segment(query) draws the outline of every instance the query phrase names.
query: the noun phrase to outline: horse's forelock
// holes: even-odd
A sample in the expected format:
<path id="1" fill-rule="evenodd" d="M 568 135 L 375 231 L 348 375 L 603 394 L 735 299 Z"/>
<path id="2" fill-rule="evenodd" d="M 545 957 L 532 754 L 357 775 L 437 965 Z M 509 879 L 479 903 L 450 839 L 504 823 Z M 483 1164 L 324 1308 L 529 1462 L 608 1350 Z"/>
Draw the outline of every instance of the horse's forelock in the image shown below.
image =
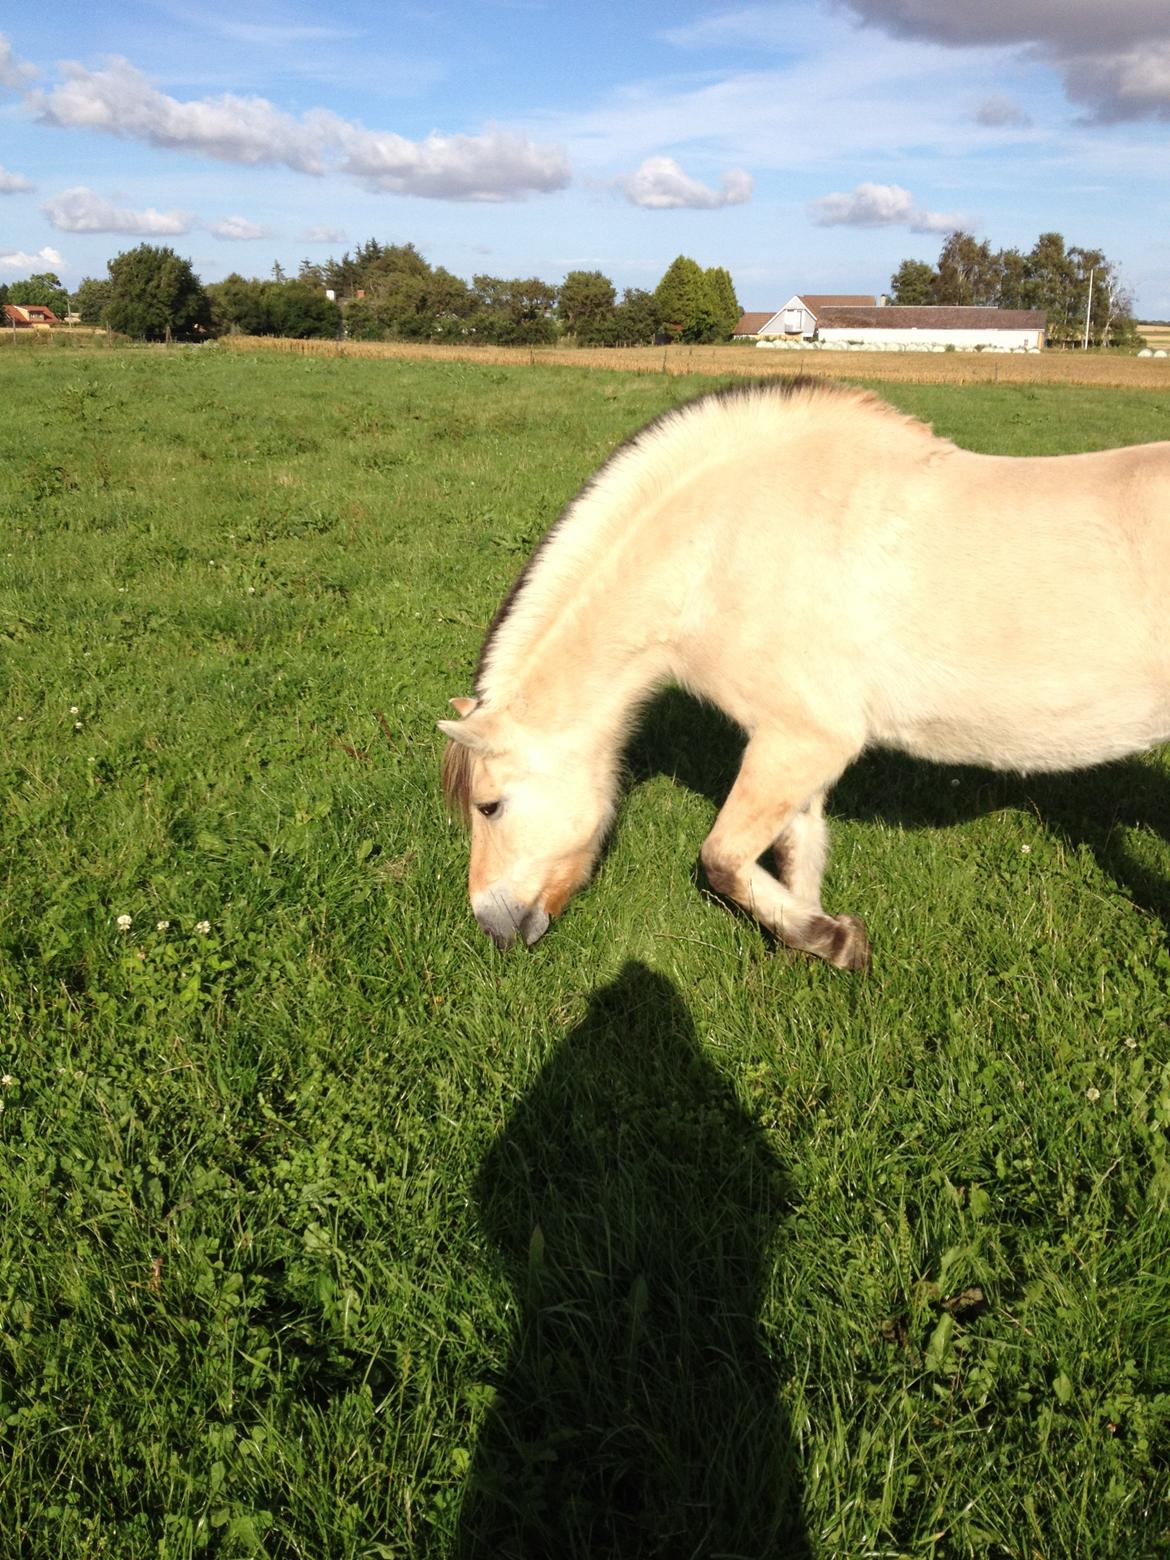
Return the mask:
<path id="1" fill-rule="evenodd" d="M 471 749 L 461 742 L 449 740 L 443 757 L 442 770 L 442 789 L 448 811 L 467 825 L 470 819 L 471 795 L 471 772 L 472 754 Z"/>

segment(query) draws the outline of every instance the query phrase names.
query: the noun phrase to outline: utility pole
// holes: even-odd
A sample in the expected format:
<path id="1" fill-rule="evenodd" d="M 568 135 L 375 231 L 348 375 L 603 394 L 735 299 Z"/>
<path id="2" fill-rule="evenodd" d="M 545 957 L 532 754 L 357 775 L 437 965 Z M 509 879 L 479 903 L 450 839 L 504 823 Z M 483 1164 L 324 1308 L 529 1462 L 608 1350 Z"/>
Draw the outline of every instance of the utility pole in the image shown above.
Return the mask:
<path id="1" fill-rule="evenodd" d="M 1083 342 L 1083 349 L 1087 350 L 1089 344 L 1090 326 L 1092 310 L 1093 286 L 1095 274 L 1095 266 L 1090 271 Z"/>

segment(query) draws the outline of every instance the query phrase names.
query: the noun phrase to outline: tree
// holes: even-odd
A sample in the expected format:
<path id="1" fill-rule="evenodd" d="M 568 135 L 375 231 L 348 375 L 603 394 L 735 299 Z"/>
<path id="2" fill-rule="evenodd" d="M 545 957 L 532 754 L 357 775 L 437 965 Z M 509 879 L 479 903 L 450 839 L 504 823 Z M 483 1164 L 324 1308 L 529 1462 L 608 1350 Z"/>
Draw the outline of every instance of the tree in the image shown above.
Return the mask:
<path id="1" fill-rule="evenodd" d="M 189 260 L 179 257 L 172 249 L 142 244 L 109 260 L 110 296 L 106 311 L 107 325 L 120 333 L 144 340 L 199 338 L 211 328 L 211 303 Z"/>
<path id="2" fill-rule="evenodd" d="M 1063 235 L 1055 232 L 1040 234 L 1032 249 L 1025 258 L 1025 278 L 1023 291 L 1027 307 L 1044 309 L 1047 313 L 1050 340 L 1066 343 L 1074 335 L 1077 310 L 1075 265 L 1068 255 Z"/>
<path id="3" fill-rule="evenodd" d="M 59 319 L 70 312 L 68 295 L 55 272 L 35 273 L 27 279 L 15 281 L 9 284 L 7 301 L 12 304 L 31 305 L 50 308 Z"/>
<path id="4" fill-rule="evenodd" d="M 1066 245 L 1062 233 L 1044 232 L 1026 254 L 1014 248 L 992 252 L 988 243 L 961 231 L 949 235 L 941 251 L 937 272 L 918 261 L 905 260 L 891 279 L 895 303 L 920 302 L 923 284 L 931 277 L 932 302 L 943 304 L 993 304 L 1004 309 L 1039 309 L 1046 313 L 1048 337 L 1051 344 L 1078 345 L 1084 340 L 1085 320 L 1092 290 L 1089 340 L 1094 345 L 1114 345 L 1131 342 L 1136 334 L 1130 297 L 1118 279 L 1116 269 L 1100 249 Z"/>
<path id="5" fill-rule="evenodd" d="M 507 279 L 478 275 L 472 279 L 477 311 L 474 318 L 474 329 L 480 339 L 499 345 L 515 345 L 546 344 L 556 339 L 556 328 L 553 313 L 557 300 L 557 290 L 537 278 Z"/>
<path id="6" fill-rule="evenodd" d="M 1029 307 L 1027 300 L 1027 260 L 1018 249 L 1011 248 L 1000 251 L 999 258 L 1001 275 L 998 303 L 1002 309 L 1020 309 Z"/>
<path id="7" fill-rule="evenodd" d="M 940 305 L 993 306 L 998 299 L 1001 271 L 997 256 L 992 253 L 987 241 L 978 241 L 969 233 L 957 231 L 948 236 L 939 257 L 935 282 L 935 302 Z"/>
<path id="8" fill-rule="evenodd" d="M 323 291 L 330 285 L 327 279 L 324 266 L 305 257 L 301 262 L 298 269 L 297 279 Z"/>
<path id="9" fill-rule="evenodd" d="M 730 340 L 742 313 L 729 272 L 724 267 L 708 268 L 705 274 L 709 297 L 715 314 L 717 332 L 719 339 Z"/>
<path id="10" fill-rule="evenodd" d="M 245 278 L 234 272 L 222 282 L 210 286 L 207 290 L 211 302 L 213 327 L 218 332 L 229 330 L 243 334 L 260 336 L 273 335 L 297 339 L 334 337 L 339 333 L 341 313 L 338 305 L 318 289 L 299 279 L 280 282 Z"/>
<path id="11" fill-rule="evenodd" d="M 899 306 L 931 306 L 935 301 L 936 272 L 933 267 L 925 262 L 907 258 L 890 279 L 892 303 Z"/>
<path id="12" fill-rule="evenodd" d="M 273 334 L 292 339 L 331 339 L 339 335 L 341 312 L 336 302 L 327 298 L 324 293 L 299 280 L 293 279 L 280 284 L 270 282 L 265 289 L 265 300 Z"/>
<path id="13" fill-rule="evenodd" d="M 75 305 L 82 324 L 96 326 L 102 324 L 104 312 L 110 298 L 110 283 L 108 279 L 86 277 L 79 285 L 75 294 Z"/>
<path id="14" fill-rule="evenodd" d="M 218 334 L 230 332 L 251 335 L 269 334 L 269 317 L 264 300 L 265 284 L 255 279 L 250 280 L 237 273 L 232 273 L 221 282 L 212 284 L 206 289 L 211 307 L 213 329 Z"/>
<path id="15" fill-rule="evenodd" d="M 576 335 L 587 345 L 607 344 L 599 338 L 613 335 L 616 298 L 613 283 L 600 271 L 577 270 L 567 274 L 559 290 L 557 313 L 564 328 L 568 333 Z"/>
<path id="16" fill-rule="evenodd" d="M 654 295 L 643 289 L 628 289 L 624 291 L 622 302 L 615 309 L 616 343 L 622 345 L 645 345 L 653 342 L 662 325 L 661 315 Z"/>
<path id="17" fill-rule="evenodd" d="M 671 264 L 657 285 L 654 296 L 665 330 L 677 340 L 696 342 L 710 339 L 717 326 L 716 308 L 704 272 L 693 259 L 680 254 Z"/>

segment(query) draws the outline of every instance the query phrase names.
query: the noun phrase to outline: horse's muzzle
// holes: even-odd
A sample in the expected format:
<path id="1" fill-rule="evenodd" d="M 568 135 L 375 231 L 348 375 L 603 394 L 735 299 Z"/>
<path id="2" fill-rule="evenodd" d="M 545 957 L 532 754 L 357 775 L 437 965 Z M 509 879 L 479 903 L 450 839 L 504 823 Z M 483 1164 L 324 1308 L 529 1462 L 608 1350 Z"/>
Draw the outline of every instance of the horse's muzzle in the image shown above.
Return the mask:
<path id="1" fill-rule="evenodd" d="M 478 894 L 473 902 L 473 912 L 479 925 L 492 939 L 498 948 L 507 949 L 519 935 L 528 946 L 534 944 L 547 930 L 550 920 L 548 913 L 538 904 L 529 906 L 522 905 L 504 889 L 496 888 Z"/>

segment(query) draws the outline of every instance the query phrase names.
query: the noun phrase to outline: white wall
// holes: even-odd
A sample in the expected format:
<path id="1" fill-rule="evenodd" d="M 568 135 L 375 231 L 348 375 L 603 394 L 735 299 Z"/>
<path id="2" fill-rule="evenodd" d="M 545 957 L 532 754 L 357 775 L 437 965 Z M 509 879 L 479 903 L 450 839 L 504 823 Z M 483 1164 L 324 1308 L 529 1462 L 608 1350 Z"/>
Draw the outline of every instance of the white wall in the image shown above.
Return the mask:
<path id="1" fill-rule="evenodd" d="M 798 348 L 804 350 L 812 349 L 904 351 L 944 351 L 949 345 L 957 350 L 982 350 L 1000 352 L 1040 351 L 1043 345 L 1042 333 L 1035 329 L 1015 330 L 941 329 L 925 330 L 886 328 L 842 328 L 820 329 L 817 340 L 786 341 L 779 339 L 760 339 L 756 345 L 761 348 L 775 349 Z"/>

